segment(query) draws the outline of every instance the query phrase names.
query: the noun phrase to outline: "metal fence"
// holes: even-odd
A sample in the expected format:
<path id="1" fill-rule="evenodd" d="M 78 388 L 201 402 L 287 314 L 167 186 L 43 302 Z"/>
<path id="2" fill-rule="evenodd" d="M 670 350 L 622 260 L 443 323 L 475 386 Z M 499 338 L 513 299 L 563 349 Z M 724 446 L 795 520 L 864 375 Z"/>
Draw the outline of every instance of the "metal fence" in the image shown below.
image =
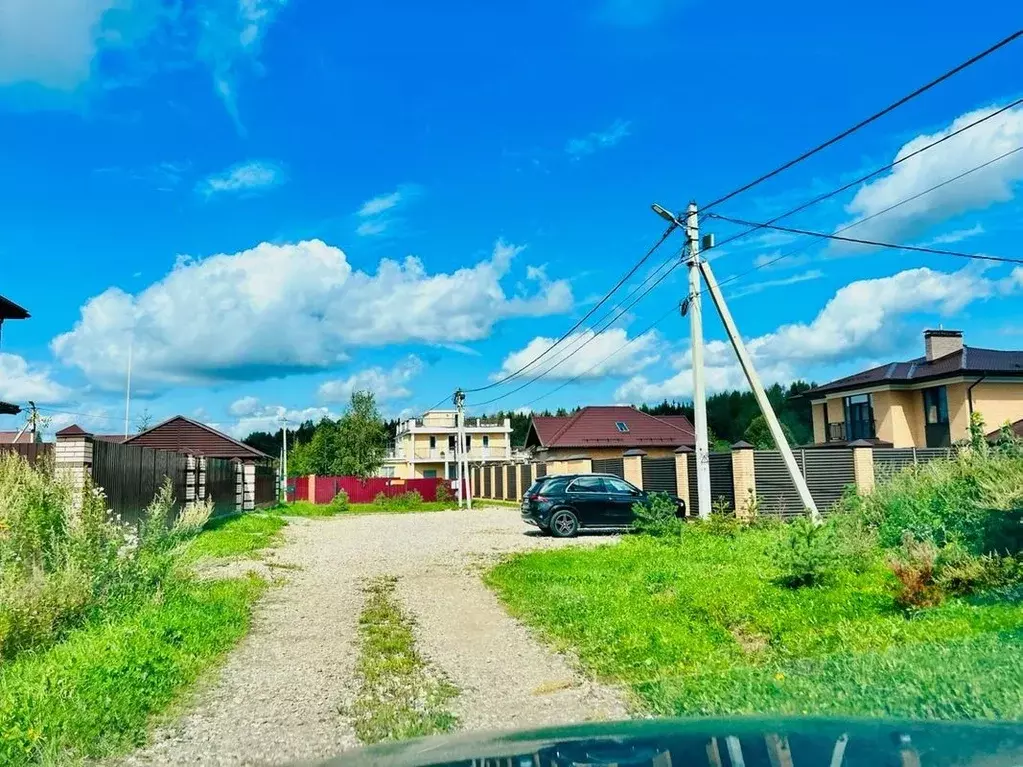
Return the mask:
<path id="1" fill-rule="evenodd" d="M 152 501 L 166 478 L 170 478 L 175 498 L 175 503 L 169 515 L 168 523 L 178 514 L 185 498 L 187 458 L 184 454 L 104 441 L 96 441 L 93 445 L 92 476 L 95 484 L 103 488 L 110 508 L 126 523 L 137 523 L 141 518 L 142 512 Z"/>
<path id="2" fill-rule="evenodd" d="M 53 443 L 26 443 L 24 444 L 6 444 L 0 445 L 0 453 L 9 452 L 15 453 L 22 456 L 31 464 L 46 460 L 53 455 Z"/>
<path id="3" fill-rule="evenodd" d="M 734 510 L 735 504 L 731 452 L 726 452 L 709 454 L 709 467 L 712 504 L 727 505 L 728 509 Z M 689 491 L 689 498 L 687 503 L 690 516 L 694 516 L 700 513 L 698 498 L 696 463 L 695 454 L 691 454 L 687 462 L 687 468 Z"/>
<path id="4" fill-rule="evenodd" d="M 272 505 L 277 501 L 278 482 L 275 467 L 270 463 L 257 463 L 255 467 L 255 489 L 254 502 L 256 507 Z"/>
<path id="5" fill-rule="evenodd" d="M 840 499 L 846 487 L 855 484 L 855 477 L 852 450 L 836 449 L 795 450 L 794 457 L 817 507 L 823 513 Z M 754 471 L 757 497 L 760 512 L 785 517 L 803 516 L 806 510 L 779 451 L 775 450 L 754 450 Z"/>
<path id="6" fill-rule="evenodd" d="M 483 479 L 482 486 L 482 495 L 489 498 L 493 496 L 492 470 L 491 467 L 484 467 L 482 470 Z"/>
<path id="7" fill-rule="evenodd" d="M 609 459 L 596 459 L 592 460 L 592 471 L 595 473 L 608 474 L 624 478 L 624 460 L 621 458 L 611 458 Z"/>
<path id="8" fill-rule="evenodd" d="M 533 468 L 531 464 L 524 464 L 521 468 L 521 481 L 523 494 L 533 483 Z"/>
<path id="9" fill-rule="evenodd" d="M 505 466 L 499 464 L 495 469 L 494 473 L 495 477 L 494 498 L 504 498 L 505 476 Z"/>
<path id="10" fill-rule="evenodd" d="M 873 455 L 875 469 L 882 475 L 889 475 L 903 468 L 937 459 L 951 458 L 953 454 L 953 448 L 874 448 Z"/>
<path id="11" fill-rule="evenodd" d="M 643 489 L 649 492 L 666 492 L 672 494 L 678 494 L 675 457 L 656 458 L 642 457 L 642 471 Z"/>
<path id="12" fill-rule="evenodd" d="M 235 462 L 227 459 L 207 458 L 205 462 L 205 492 L 207 498 L 211 498 L 214 504 L 214 516 L 234 513 L 236 509 L 237 477 L 237 471 Z"/>

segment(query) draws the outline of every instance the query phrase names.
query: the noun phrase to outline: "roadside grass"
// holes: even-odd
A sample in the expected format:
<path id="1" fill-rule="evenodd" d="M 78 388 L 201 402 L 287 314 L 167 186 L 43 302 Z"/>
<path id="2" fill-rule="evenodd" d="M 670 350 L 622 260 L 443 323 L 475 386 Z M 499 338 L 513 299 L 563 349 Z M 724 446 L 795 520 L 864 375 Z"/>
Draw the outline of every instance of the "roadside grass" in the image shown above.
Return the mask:
<path id="1" fill-rule="evenodd" d="M 859 572 L 842 571 L 826 586 L 792 589 L 779 584 L 782 574 L 775 553 L 786 528 L 778 526 L 744 531 L 731 538 L 688 526 L 678 538 L 628 537 L 616 545 L 587 549 L 570 548 L 512 556 L 485 576 L 513 613 L 537 628 L 558 647 L 574 649 L 583 664 L 599 677 L 628 685 L 649 710 L 660 715 L 812 714 L 942 718 L 1023 718 L 1023 690 L 1016 681 L 1023 675 L 1023 603 L 1018 599 L 953 598 L 938 607 L 908 613 L 896 608 L 894 578 L 880 559 Z"/>
<path id="2" fill-rule="evenodd" d="M 341 713 L 350 716 L 356 735 L 365 744 L 400 740 L 452 731 L 457 723 L 456 717 L 446 709 L 446 704 L 458 694 L 458 690 L 422 658 L 416 649 L 412 620 L 401 611 L 394 597 L 396 578 L 383 577 L 374 580 L 365 587 L 367 598 L 359 619 L 360 655 L 357 667 L 360 683 L 354 703 Z"/>
<path id="3" fill-rule="evenodd" d="M 396 514 L 456 510 L 458 501 L 422 501 L 413 506 L 406 506 L 390 503 L 350 503 L 344 510 L 330 504 L 315 504 L 308 501 L 301 500 L 275 506 L 272 511 L 279 515 L 315 518 L 375 514 Z"/>
<path id="4" fill-rule="evenodd" d="M 194 561 L 205 557 L 222 558 L 237 556 L 250 557 L 258 555 L 259 551 L 277 544 L 281 539 L 281 529 L 288 523 L 279 516 L 273 514 L 251 513 L 228 516 L 209 520 L 202 534 L 187 544 L 184 555 L 186 561 Z"/>
<path id="5" fill-rule="evenodd" d="M 115 615 L 102 615 L 68 634 L 61 643 L 40 652 L 26 653 L 0 667 L 0 763 L 7 765 L 72 763 L 85 758 L 100 758 L 144 743 L 150 717 L 166 708 L 198 676 L 213 667 L 248 629 L 251 605 L 265 589 L 262 580 L 251 578 L 205 582 L 175 582 L 146 601 L 123 606 Z"/>

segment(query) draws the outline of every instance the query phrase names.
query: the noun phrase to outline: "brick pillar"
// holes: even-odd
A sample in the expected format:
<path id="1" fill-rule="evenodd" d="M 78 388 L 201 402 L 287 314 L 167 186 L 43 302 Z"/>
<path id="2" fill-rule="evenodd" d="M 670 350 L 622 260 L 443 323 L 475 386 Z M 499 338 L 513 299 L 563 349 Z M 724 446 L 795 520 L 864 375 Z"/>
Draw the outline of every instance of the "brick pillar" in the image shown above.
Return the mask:
<path id="1" fill-rule="evenodd" d="M 872 444 L 864 440 L 858 440 L 851 443 L 855 481 L 858 493 L 865 494 L 872 492 L 875 486 L 875 474 Z"/>
<path id="2" fill-rule="evenodd" d="M 515 486 L 515 492 L 512 497 L 513 501 L 522 497 L 526 488 L 523 487 L 522 474 L 522 464 L 515 464 L 513 468 Z"/>
<path id="3" fill-rule="evenodd" d="M 197 488 L 198 498 L 205 500 L 207 497 L 207 489 L 206 485 L 207 477 L 207 458 L 200 455 L 197 459 Z"/>
<path id="4" fill-rule="evenodd" d="M 201 497 L 198 492 L 198 461 L 195 455 L 186 455 L 185 503 L 192 503 Z"/>
<path id="5" fill-rule="evenodd" d="M 236 460 L 234 463 L 235 471 L 235 512 L 241 512 L 244 510 L 244 488 L 243 465 L 241 462 Z"/>
<path id="6" fill-rule="evenodd" d="M 251 463 L 247 463 L 243 465 L 243 511 L 250 511 L 255 509 L 255 484 L 256 466 Z"/>
<path id="7" fill-rule="evenodd" d="M 93 458 L 93 436 L 76 425 L 72 425 L 56 433 L 55 456 L 55 470 L 58 476 L 68 483 L 72 492 L 72 509 L 76 511 L 80 510 L 87 479 L 91 479 Z"/>
<path id="8" fill-rule="evenodd" d="M 682 446 L 675 450 L 675 467 L 677 494 L 686 504 L 686 516 L 696 516 L 696 510 L 689 507 L 689 500 L 690 496 L 689 487 L 689 475 L 688 468 L 693 448 L 686 446 Z"/>
<path id="9" fill-rule="evenodd" d="M 496 497 L 496 467 L 492 465 L 486 469 L 490 472 L 490 487 L 491 491 L 488 497 L 492 499 Z"/>
<path id="10" fill-rule="evenodd" d="M 749 518 L 752 512 L 750 506 L 756 502 L 756 492 L 754 446 L 742 440 L 732 445 L 731 455 L 733 478 L 733 487 L 736 511 L 736 516 L 740 518 Z"/>
<path id="11" fill-rule="evenodd" d="M 638 449 L 627 450 L 623 455 L 624 479 L 638 488 L 642 490 L 643 485 L 642 462 L 646 454 L 645 451 Z"/>
<path id="12" fill-rule="evenodd" d="M 311 473 L 308 477 L 308 496 L 307 500 L 315 504 L 316 495 L 315 491 L 316 479 L 316 475 Z M 298 499 L 296 496 L 296 500 L 302 500 Z"/>

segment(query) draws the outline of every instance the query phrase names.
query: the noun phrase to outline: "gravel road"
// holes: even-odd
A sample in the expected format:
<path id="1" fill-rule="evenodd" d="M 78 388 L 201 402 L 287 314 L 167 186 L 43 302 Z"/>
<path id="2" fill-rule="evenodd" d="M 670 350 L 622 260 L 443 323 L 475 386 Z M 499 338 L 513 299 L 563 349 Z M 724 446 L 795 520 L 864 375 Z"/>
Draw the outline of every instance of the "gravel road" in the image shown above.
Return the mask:
<path id="1" fill-rule="evenodd" d="M 540 645 L 519 623 L 508 616 L 479 578 L 480 564 L 505 552 L 613 542 L 610 536 L 585 536 L 567 541 L 538 536 L 521 523 L 514 508 L 289 520 L 284 547 L 273 553 L 274 560 L 301 568 L 284 571 L 288 582 L 270 590 L 257 609 L 252 630 L 230 657 L 218 676 L 200 691 L 180 719 L 158 730 L 151 745 L 120 762 L 126 765 L 265 765 L 327 757 L 360 744 L 339 711 L 358 688 L 353 671 L 357 657 L 357 621 L 363 598 L 361 587 L 366 578 L 381 575 L 398 576 L 397 594 L 405 610 L 415 618 L 418 647 L 462 692 L 453 705 L 463 730 L 519 728 L 628 716 L 619 691 L 584 680 L 565 659 Z"/>

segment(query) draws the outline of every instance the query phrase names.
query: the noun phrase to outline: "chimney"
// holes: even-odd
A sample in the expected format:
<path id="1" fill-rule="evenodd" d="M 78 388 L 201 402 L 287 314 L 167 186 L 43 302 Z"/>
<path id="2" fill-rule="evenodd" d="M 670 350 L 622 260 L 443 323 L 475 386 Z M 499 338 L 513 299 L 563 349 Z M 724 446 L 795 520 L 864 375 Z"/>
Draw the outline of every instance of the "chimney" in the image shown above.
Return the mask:
<path id="1" fill-rule="evenodd" d="M 924 331 L 925 348 L 927 361 L 931 361 L 954 353 L 963 350 L 963 332 L 956 330 L 929 329 Z"/>

